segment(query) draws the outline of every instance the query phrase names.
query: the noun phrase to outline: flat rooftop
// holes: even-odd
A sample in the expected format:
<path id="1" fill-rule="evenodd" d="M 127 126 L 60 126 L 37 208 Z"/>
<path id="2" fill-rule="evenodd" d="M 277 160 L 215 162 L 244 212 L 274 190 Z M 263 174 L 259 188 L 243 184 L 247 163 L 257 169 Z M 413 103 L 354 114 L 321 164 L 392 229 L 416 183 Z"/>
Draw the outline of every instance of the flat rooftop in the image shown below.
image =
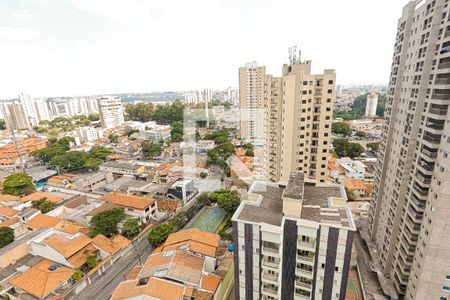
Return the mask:
<path id="1" fill-rule="evenodd" d="M 281 226 L 283 218 L 283 196 L 291 199 L 303 199 L 303 203 L 301 213 L 299 220 L 301 219 L 329 225 L 334 225 L 344 227 L 354 227 L 350 211 L 344 207 L 332 207 L 330 199 L 335 198 L 345 198 L 341 186 L 317 186 L 310 184 L 305 184 L 301 178 L 294 176 L 286 188 L 286 186 L 273 183 L 257 182 L 253 183 L 248 193 L 248 200 L 241 204 L 235 215 L 237 219 L 254 223 L 264 223 L 276 226 Z"/>

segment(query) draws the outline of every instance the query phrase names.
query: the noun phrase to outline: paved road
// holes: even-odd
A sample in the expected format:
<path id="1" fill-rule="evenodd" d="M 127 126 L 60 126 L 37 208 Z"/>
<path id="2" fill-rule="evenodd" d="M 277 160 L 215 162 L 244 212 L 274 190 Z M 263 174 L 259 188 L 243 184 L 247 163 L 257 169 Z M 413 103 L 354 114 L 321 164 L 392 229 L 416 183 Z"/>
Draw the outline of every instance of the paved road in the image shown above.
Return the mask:
<path id="1" fill-rule="evenodd" d="M 92 284 L 88 286 L 79 294 L 66 299 L 79 299 L 102 300 L 107 300 L 114 290 L 130 271 L 134 266 L 139 265 L 145 261 L 153 249 L 149 245 L 149 244 L 145 237 L 142 241 L 137 244 L 137 248 L 132 249 L 123 257 L 117 261 L 98 279 Z"/>

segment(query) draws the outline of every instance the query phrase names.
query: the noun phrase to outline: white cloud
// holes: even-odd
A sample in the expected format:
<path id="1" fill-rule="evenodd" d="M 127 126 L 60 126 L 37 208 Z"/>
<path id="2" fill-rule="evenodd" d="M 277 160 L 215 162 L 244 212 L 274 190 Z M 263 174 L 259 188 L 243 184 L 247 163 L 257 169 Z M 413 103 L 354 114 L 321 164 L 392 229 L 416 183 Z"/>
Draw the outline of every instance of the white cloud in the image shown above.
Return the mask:
<path id="1" fill-rule="evenodd" d="M 41 33 L 35 30 L 29 28 L 17 27 L 11 27 L 3 26 L 5 27 L 0 27 L 0 37 L 13 42 L 24 42 L 37 40 L 41 38 Z"/>
<path id="2" fill-rule="evenodd" d="M 12 15 L 16 18 L 25 19 L 29 19 L 33 18 L 33 16 L 29 11 L 25 10 L 19 10 L 17 11 Z"/>
<path id="3" fill-rule="evenodd" d="M 77 47 L 83 50 L 91 50 L 93 47 L 91 43 L 87 40 L 75 40 L 74 42 Z"/>

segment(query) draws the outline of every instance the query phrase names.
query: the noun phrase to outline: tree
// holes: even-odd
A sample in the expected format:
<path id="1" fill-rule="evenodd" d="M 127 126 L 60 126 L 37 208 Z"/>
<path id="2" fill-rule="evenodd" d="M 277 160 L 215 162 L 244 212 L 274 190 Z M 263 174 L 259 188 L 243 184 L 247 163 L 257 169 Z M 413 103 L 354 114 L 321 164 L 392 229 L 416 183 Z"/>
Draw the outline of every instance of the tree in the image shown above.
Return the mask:
<path id="1" fill-rule="evenodd" d="M 6 124 L 4 120 L 2 119 L 0 119 L 0 130 L 5 130 L 6 128 Z"/>
<path id="2" fill-rule="evenodd" d="M 355 199 L 355 195 L 354 195 L 353 191 L 346 189 L 345 190 L 347 197 L 347 199 L 350 200 L 350 201 Z"/>
<path id="3" fill-rule="evenodd" d="M 183 135 L 184 127 L 183 122 L 179 121 L 175 122 L 170 126 L 172 126 L 171 135 L 171 141 L 174 142 L 181 142 L 183 139 Z"/>
<path id="4" fill-rule="evenodd" d="M 173 226 L 175 232 L 176 231 L 180 229 L 185 225 L 187 221 L 187 217 L 185 212 L 181 211 L 171 220 L 170 224 Z"/>
<path id="5" fill-rule="evenodd" d="M 133 218 L 126 220 L 122 228 L 122 232 L 121 234 L 126 237 L 129 238 L 136 236 L 141 230 L 141 223 L 139 219 L 137 218 Z"/>
<path id="6" fill-rule="evenodd" d="M 102 159 L 89 157 L 85 160 L 83 167 L 90 170 L 95 169 L 104 162 Z"/>
<path id="7" fill-rule="evenodd" d="M 112 152 L 111 148 L 101 146 L 95 145 L 97 146 L 93 146 L 89 152 L 90 156 L 90 158 L 105 160 Z"/>
<path id="8" fill-rule="evenodd" d="M 70 150 L 71 143 L 75 143 L 75 139 L 73 137 L 67 136 L 60 139 L 55 143 L 60 146 L 66 151 Z"/>
<path id="9" fill-rule="evenodd" d="M 109 134 L 108 138 L 111 144 L 112 143 L 117 143 L 118 141 L 118 136 L 112 133 L 110 134 Z"/>
<path id="10" fill-rule="evenodd" d="M 138 103 L 136 104 L 130 104 L 126 105 L 125 110 L 128 119 L 136 121 L 145 122 L 152 120 L 154 111 L 154 105 L 151 103 Z"/>
<path id="11" fill-rule="evenodd" d="M 102 234 L 108 237 L 110 237 L 118 233 L 117 224 L 124 219 L 124 212 L 123 208 L 112 208 L 112 209 L 101 212 L 92 217 L 90 222 L 92 230 L 91 229 L 90 236 L 93 237 L 98 234 Z"/>
<path id="12" fill-rule="evenodd" d="M 368 148 L 375 152 L 379 150 L 380 142 L 374 142 L 372 143 L 367 143 L 366 147 L 367 145 L 367 149 Z"/>
<path id="13" fill-rule="evenodd" d="M 81 270 L 76 270 L 72 275 L 71 277 L 74 282 L 77 282 L 83 278 L 84 274 Z"/>
<path id="14" fill-rule="evenodd" d="M 348 124 L 344 122 L 336 122 L 332 124 L 332 132 L 336 134 L 339 134 L 345 136 L 350 136 L 352 132 L 351 128 L 350 128 L 349 124 Z"/>
<path id="15" fill-rule="evenodd" d="M 32 177 L 26 174 L 22 173 L 16 173 L 6 177 L 3 183 L 3 194 L 8 194 L 17 196 L 19 195 L 32 193 L 35 189 L 35 187 L 32 182 Z"/>
<path id="16" fill-rule="evenodd" d="M 351 158 L 359 157 L 361 154 L 365 152 L 365 150 L 363 146 L 357 143 L 349 143 L 348 150 L 348 156 Z"/>
<path id="17" fill-rule="evenodd" d="M 13 229 L 12 229 L 8 227 L 0 227 L 0 248 L 2 248 L 13 242 L 15 237 Z"/>
<path id="18" fill-rule="evenodd" d="M 246 156 L 249 156 L 253 157 L 254 155 L 254 151 L 251 149 L 247 149 L 245 153 Z"/>
<path id="19" fill-rule="evenodd" d="M 197 196 L 197 203 L 198 205 L 203 207 L 204 206 L 209 202 L 209 197 L 207 193 L 205 192 L 203 192 Z"/>
<path id="20" fill-rule="evenodd" d="M 88 156 L 85 152 L 77 151 L 73 151 L 69 152 L 66 152 L 60 155 L 58 155 L 52 158 L 50 162 L 50 166 L 53 167 L 59 167 L 63 168 L 67 170 L 71 170 L 83 168 L 85 164 L 88 157 Z"/>
<path id="21" fill-rule="evenodd" d="M 334 151 L 339 157 L 348 156 L 352 158 L 360 156 L 364 151 L 364 146 L 363 148 L 360 144 L 354 143 L 350 143 L 347 139 L 343 138 L 338 138 L 333 140 Z"/>
<path id="22" fill-rule="evenodd" d="M 162 148 L 161 144 L 157 143 L 151 143 L 147 141 L 143 141 L 141 145 L 143 154 L 145 158 L 146 157 L 153 158 L 160 155 L 162 150 Z"/>
<path id="23" fill-rule="evenodd" d="M 96 267 L 98 263 L 95 257 L 94 256 L 91 256 L 87 257 L 86 261 L 88 265 L 89 269 L 92 269 Z"/>
<path id="24" fill-rule="evenodd" d="M 172 224 L 167 223 L 163 223 L 163 224 L 158 225 L 152 229 L 148 236 L 148 240 L 152 247 L 157 247 L 163 244 L 167 238 L 172 232 L 173 234 L 173 228 Z"/>
<path id="25" fill-rule="evenodd" d="M 206 172 L 200 172 L 199 176 L 201 177 L 199 178 L 205 179 L 208 175 L 208 173 Z"/>
<path id="26" fill-rule="evenodd" d="M 100 120 L 99 115 L 100 114 L 93 113 L 95 114 L 90 114 L 88 117 L 91 122 L 98 121 Z"/>
<path id="27" fill-rule="evenodd" d="M 355 137 L 356 136 L 360 138 L 364 138 L 366 137 L 366 133 L 362 131 L 358 131 L 355 133 Z"/>
<path id="28" fill-rule="evenodd" d="M 239 205 L 240 203 L 240 199 L 239 194 L 235 191 L 231 191 L 223 189 L 214 192 L 210 195 L 210 199 L 217 203 L 219 207 L 220 207 L 229 213 L 235 211 Z"/>
<path id="29" fill-rule="evenodd" d="M 243 145 L 243 149 L 244 148 L 247 150 L 253 150 L 254 148 L 253 144 L 251 143 L 247 143 Z"/>
<path id="30" fill-rule="evenodd" d="M 50 201 L 48 201 L 45 197 L 33 202 L 32 203 L 32 207 L 37 209 L 40 210 L 42 214 L 44 214 L 52 210 L 56 207 L 56 204 Z"/>

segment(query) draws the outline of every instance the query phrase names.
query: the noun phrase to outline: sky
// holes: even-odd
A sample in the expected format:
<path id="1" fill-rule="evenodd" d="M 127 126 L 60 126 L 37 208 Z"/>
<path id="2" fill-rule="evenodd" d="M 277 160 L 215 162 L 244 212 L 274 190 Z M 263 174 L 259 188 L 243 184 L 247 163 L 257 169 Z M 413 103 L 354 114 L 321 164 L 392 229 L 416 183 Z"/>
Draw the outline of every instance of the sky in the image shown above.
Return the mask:
<path id="1" fill-rule="evenodd" d="M 207 88 L 218 89 L 238 86 L 238 68 L 251 60 L 267 67 L 267 73 L 280 76 L 282 64 L 288 62 L 288 48 L 295 43 L 302 52 L 302 59 L 312 60 L 313 72 L 318 73 L 326 69 L 336 69 L 338 84 L 360 83 L 365 84 L 384 84 L 388 82 L 397 22 L 406 0 L 199 0 L 0 0 L 0 99 L 14 97 L 23 92 L 38 97 L 186 90 Z"/>

